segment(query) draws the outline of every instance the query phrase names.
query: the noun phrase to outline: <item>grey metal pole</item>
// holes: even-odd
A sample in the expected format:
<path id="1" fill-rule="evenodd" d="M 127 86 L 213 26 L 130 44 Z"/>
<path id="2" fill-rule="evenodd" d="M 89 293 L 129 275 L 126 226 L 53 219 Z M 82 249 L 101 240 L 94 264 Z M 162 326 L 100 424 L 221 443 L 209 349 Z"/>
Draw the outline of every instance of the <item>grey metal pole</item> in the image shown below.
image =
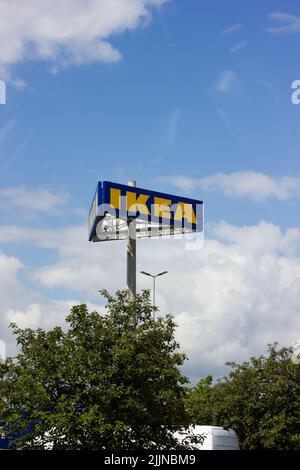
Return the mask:
<path id="1" fill-rule="evenodd" d="M 153 311 L 153 318 L 155 321 L 155 285 L 156 277 L 164 275 L 168 273 L 168 271 L 164 271 L 157 274 L 158 275 L 153 275 L 150 273 L 143 271 L 141 271 L 141 273 L 148 276 L 153 278 L 153 293 L 152 295 L 153 303 L 152 307 Z"/>
<path id="2" fill-rule="evenodd" d="M 127 256 L 127 287 L 129 290 L 132 298 L 134 299 L 136 295 L 136 224 L 135 220 L 128 218 L 127 222 L 128 228 Z M 136 181 L 129 181 L 128 186 L 136 187 Z"/>

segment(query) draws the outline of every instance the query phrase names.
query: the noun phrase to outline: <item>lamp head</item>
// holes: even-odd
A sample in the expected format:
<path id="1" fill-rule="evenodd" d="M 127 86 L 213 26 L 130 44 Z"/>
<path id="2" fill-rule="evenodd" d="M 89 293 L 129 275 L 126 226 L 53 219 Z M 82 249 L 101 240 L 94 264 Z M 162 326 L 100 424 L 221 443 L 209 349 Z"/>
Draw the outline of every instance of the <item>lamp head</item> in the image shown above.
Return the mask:
<path id="1" fill-rule="evenodd" d="M 152 277 L 152 275 L 144 271 L 141 271 L 142 274 Z"/>
<path id="2" fill-rule="evenodd" d="M 158 274 L 157 275 L 157 276 L 161 276 L 168 273 L 168 271 L 164 271 Z"/>

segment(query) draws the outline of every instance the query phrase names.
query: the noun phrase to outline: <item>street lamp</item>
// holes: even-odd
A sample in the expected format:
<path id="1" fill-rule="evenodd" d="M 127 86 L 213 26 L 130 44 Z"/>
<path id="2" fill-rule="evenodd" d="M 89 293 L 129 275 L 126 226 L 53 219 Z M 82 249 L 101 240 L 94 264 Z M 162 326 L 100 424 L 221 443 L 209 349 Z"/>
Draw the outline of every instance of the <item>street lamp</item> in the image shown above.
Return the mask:
<path id="1" fill-rule="evenodd" d="M 164 271 L 157 274 L 158 275 L 153 275 L 144 271 L 141 271 L 141 273 L 147 276 L 149 276 L 153 278 L 153 318 L 155 321 L 155 283 L 156 277 L 164 275 L 168 273 L 168 271 Z"/>

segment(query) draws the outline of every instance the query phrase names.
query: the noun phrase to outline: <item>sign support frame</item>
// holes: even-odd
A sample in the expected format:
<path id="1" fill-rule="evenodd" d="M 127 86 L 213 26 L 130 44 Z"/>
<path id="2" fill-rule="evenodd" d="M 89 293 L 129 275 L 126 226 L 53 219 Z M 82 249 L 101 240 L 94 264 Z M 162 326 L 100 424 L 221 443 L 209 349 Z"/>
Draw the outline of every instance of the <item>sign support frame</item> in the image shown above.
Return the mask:
<path id="1" fill-rule="evenodd" d="M 127 252 L 127 287 L 130 293 L 131 298 L 134 300 L 136 297 L 136 223 L 135 219 L 128 217 L 127 220 L 128 229 Z M 129 181 L 127 186 L 136 187 L 136 181 Z"/>

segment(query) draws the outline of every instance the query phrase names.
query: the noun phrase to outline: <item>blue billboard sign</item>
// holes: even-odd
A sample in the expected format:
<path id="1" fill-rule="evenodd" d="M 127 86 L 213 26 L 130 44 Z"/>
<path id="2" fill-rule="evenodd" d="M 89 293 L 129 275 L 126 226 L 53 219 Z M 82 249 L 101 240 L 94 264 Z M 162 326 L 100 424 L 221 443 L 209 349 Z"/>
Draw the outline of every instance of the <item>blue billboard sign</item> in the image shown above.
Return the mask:
<path id="1" fill-rule="evenodd" d="M 97 223 L 108 214 L 125 220 L 136 219 L 140 219 L 150 223 L 156 223 L 173 227 L 187 229 L 190 231 L 203 231 L 203 201 L 188 198 L 159 192 L 141 188 L 124 185 L 112 182 L 105 181 L 98 183 L 93 200 L 89 215 L 89 240 L 91 241 L 95 236 Z"/>

